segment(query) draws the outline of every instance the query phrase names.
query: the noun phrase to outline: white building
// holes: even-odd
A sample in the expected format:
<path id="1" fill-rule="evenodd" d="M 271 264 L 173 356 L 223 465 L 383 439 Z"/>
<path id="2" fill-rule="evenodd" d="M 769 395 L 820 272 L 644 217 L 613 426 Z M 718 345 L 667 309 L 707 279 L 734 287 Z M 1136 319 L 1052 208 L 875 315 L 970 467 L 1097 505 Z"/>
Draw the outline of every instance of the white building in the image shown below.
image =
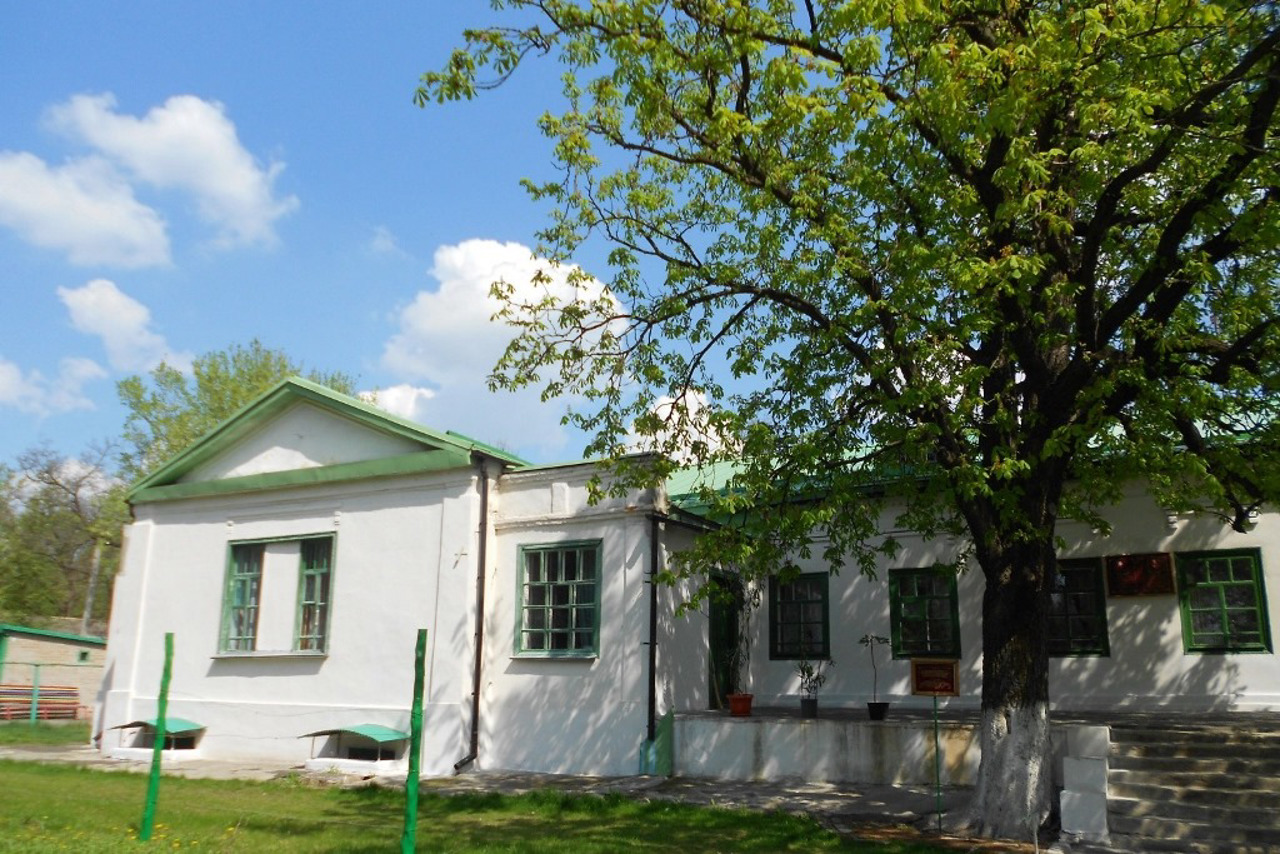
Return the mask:
<path id="1" fill-rule="evenodd" d="M 648 576 L 698 534 L 698 525 L 664 489 L 588 503 L 593 464 L 534 466 L 458 434 L 435 432 L 301 379 L 284 382 L 132 490 L 134 516 L 116 585 L 98 731 L 103 750 L 123 756 L 146 744 L 160 686 L 165 632 L 176 637 L 167 719 L 183 722 L 174 753 L 195 757 L 370 762 L 402 769 L 411 702 L 416 631 L 428 629 L 422 773 L 447 775 L 457 766 L 605 774 L 633 774 L 656 716 L 715 705 L 708 619 L 674 616 L 680 590 L 650 585 Z M 1280 681 L 1266 590 L 1280 590 L 1280 516 L 1270 511 L 1245 535 L 1209 518 L 1173 518 L 1136 489 L 1112 512 L 1110 537 L 1064 521 L 1064 589 L 1058 597 L 1051 693 L 1059 708 L 1280 708 Z M 796 704 L 798 638 L 813 638 L 836 663 L 821 697 L 825 706 L 859 706 L 872 696 L 872 668 L 858 638 L 870 632 L 893 640 L 877 650 L 879 698 L 905 705 L 930 703 L 910 696 L 909 659 L 914 656 L 958 658 L 961 695 L 945 702 L 976 708 L 980 691 L 982 573 L 950 574 L 933 569 L 961 544 L 893 532 L 904 546 L 873 582 L 851 570 L 831 577 L 816 563 L 795 581 L 763 590 L 747 682 L 759 706 Z"/>

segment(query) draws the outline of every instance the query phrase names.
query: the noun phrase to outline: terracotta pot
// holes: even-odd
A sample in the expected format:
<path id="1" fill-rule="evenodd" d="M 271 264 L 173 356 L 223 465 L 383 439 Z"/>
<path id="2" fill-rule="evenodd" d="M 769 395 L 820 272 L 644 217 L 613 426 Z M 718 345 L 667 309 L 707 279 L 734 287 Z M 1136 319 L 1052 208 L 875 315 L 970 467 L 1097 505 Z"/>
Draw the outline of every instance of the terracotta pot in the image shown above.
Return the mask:
<path id="1" fill-rule="evenodd" d="M 800 699 L 801 718 L 812 719 L 818 718 L 818 701 L 817 697 L 804 697 Z"/>
<path id="2" fill-rule="evenodd" d="M 876 721 L 880 721 L 884 720 L 890 703 L 882 701 L 880 702 L 868 702 L 867 705 L 870 720 Z"/>
<path id="3" fill-rule="evenodd" d="M 731 716 L 750 716 L 753 698 L 752 694 L 733 693 L 728 695 L 728 699 Z"/>

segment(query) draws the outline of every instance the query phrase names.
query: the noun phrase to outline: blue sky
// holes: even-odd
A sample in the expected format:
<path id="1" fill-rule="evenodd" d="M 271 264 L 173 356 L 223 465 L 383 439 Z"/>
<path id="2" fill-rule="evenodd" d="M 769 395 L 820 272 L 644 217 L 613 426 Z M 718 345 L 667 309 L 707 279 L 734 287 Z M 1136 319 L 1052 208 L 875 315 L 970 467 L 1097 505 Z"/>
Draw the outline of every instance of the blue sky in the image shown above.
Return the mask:
<path id="1" fill-rule="evenodd" d="M 554 176 L 549 146 L 534 126 L 539 113 L 559 103 L 559 69 L 549 60 L 531 64 L 505 86 L 468 103 L 417 109 L 411 99 L 420 72 L 440 67 L 465 27 L 495 20 L 484 0 L 420 2 L 6 2 L 0 9 L 0 463 L 41 442 L 69 455 L 120 433 L 124 417 L 114 386 L 124 376 L 257 338 L 313 368 L 354 373 L 363 389 L 380 389 L 380 404 L 436 428 L 459 430 L 542 462 L 576 458 L 583 439 L 558 427 L 562 407 L 538 404 L 535 394 L 491 396 L 483 383 L 509 332 L 488 322 L 487 285 L 498 276 L 523 281 L 533 269 L 532 248 L 547 213 L 526 198 L 518 179 Z"/>

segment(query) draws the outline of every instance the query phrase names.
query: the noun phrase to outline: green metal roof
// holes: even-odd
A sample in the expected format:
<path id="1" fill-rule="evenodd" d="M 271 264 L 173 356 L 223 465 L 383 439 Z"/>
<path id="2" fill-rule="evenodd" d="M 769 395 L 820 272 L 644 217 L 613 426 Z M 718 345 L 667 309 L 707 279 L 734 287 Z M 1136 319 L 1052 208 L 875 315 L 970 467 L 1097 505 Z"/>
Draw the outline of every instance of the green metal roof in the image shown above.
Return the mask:
<path id="1" fill-rule="evenodd" d="M 167 735 L 174 735 L 206 729 L 205 725 L 184 718 L 165 716 L 165 730 Z M 138 720 L 116 726 L 110 729 L 122 729 L 140 727 L 149 727 L 153 729 L 157 728 L 158 717 Z"/>
<path id="2" fill-rule="evenodd" d="M 280 382 L 248 404 L 157 470 L 132 486 L 127 495 L 128 500 L 155 500 L 188 496 L 158 491 L 177 485 L 182 477 L 238 443 L 265 423 L 300 402 L 306 402 L 353 421 L 373 430 L 419 443 L 426 452 L 442 451 L 441 459 L 460 460 L 474 452 L 517 467 L 529 464 L 521 458 L 456 433 L 438 432 L 390 413 L 364 401 L 338 392 L 300 377 L 290 377 Z M 374 469 L 354 468 L 363 464 L 347 464 L 349 474 L 363 476 Z"/>
<path id="3" fill-rule="evenodd" d="M 95 636 L 87 636 L 51 630 L 41 629 L 10 624 L 0 623 L 0 635 L 9 634 L 20 634 L 90 644 L 97 646 L 105 646 L 106 642 L 103 638 Z"/>
<path id="4" fill-rule="evenodd" d="M 680 469 L 673 471 L 666 481 L 665 486 L 671 504 L 680 510 L 697 515 L 703 516 L 709 511 L 709 507 L 701 495 L 702 491 L 708 489 L 714 492 L 723 492 L 732 478 L 742 471 L 744 465 L 737 461 L 724 461 L 703 466 Z"/>
<path id="5" fill-rule="evenodd" d="M 350 726 L 321 730 L 299 736 L 303 738 L 325 735 L 333 735 L 345 733 L 358 735 L 366 737 L 380 744 L 388 742 L 407 740 L 411 734 L 378 724 L 358 724 Z"/>

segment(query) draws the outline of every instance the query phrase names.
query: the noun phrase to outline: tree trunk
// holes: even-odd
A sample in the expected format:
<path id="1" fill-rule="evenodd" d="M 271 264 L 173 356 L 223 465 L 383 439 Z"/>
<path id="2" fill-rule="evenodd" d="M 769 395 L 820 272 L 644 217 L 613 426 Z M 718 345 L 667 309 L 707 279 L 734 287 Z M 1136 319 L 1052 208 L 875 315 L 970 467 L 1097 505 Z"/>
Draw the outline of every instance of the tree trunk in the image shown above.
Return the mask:
<path id="1" fill-rule="evenodd" d="M 99 578 L 101 565 L 101 541 L 95 539 L 91 556 L 91 562 L 80 628 L 80 635 L 88 635 L 89 627 L 92 616 L 96 590 Z"/>
<path id="2" fill-rule="evenodd" d="M 980 732 L 981 761 L 976 789 L 965 821 L 971 831 L 987 837 L 1029 839 L 1048 818 L 1052 804 L 1052 769 L 1050 761 L 1047 624 L 1049 584 L 1055 563 L 1052 523 L 1043 536 L 1010 547 L 978 549 L 986 583 L 983 604 L 983 681 Z"/>

